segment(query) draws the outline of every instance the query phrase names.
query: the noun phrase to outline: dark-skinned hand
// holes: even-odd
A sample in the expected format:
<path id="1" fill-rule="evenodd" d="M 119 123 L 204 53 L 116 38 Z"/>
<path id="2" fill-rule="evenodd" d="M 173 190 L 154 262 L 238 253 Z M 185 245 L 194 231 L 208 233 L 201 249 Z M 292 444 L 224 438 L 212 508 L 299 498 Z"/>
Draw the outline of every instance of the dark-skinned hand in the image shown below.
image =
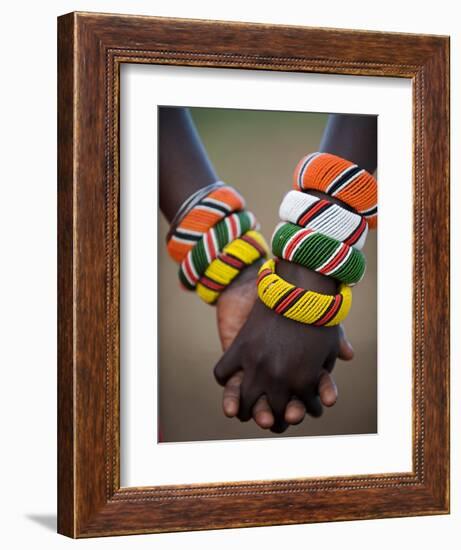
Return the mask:
<path id="1" fill-rule="evenodd" d="M 270 428 L 276 432 L 282 432 L 291 424 L 299 424 L 307 412 L 315 417 L 321 414 L 322 406 L 332 406 L 337 400 L 337 388 L 330 373 L 337 357 L 349 361 L 353 356 L 353 351 L 341 327 L 313 327 L 295 322 L 277 315 L 256 300 L 256 268 L 250 268 L 220 296 L 217 305 L 217 322 L 223 350 L 230 348 L 215 368 L 215 375 L 219 382 L 225 386 L 223 394 L 223 411 L 229 417 L 238 416 L 242 420 L 247 420 L 252 416 L 261 428 Z M 286 272 L 286 278 L 301 286 L 304 284 L 323 292 L 334 292 L 332 280 L 281 261 Z M 287 369 L 287 359 L 293 360 L 292 367 Z M 312 365 L 322 365 L 317 373 Z M 255 368 L 263 362 L 268 366 Z M 306 369 L 307 362 L 312 368 Z M 263 386 L 267 391 L 260 391 Z"/>

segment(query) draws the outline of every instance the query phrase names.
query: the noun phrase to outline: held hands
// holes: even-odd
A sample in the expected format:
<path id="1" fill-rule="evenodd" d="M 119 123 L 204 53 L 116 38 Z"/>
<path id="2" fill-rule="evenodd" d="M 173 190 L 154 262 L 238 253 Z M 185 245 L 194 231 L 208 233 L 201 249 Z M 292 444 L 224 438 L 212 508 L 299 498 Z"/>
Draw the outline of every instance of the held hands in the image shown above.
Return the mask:
<path id="1" fill-rule="evenodd" d="M 258 300 L 255 283 L 257 268 L 253 266 L 245 271 L 220 297 L 217 304 L 217 314 L 218 328 L 223 348 L 226 352 L 216 366 L 214 371 L 217 381 L 224 386 L 223 401 L 224 412 L 228 417 L 236 416 L 244 422 L 253 417 L 259 426 L 281 434 L 290 424 L 299 424 L 303 419 L 306 412 L 312 416 L 320 416 L 324 406 L 333 406 L 337 398 L 337 389 L 331 374 L 337 357 L 346 360 L 352 359 L 353 351 L 341 327 L 316 327 L 295 322 L 274 313 Z M 286 262 L 281 262 L 280 273 L 294 283 L 323 292 L 334 292 L 334 281 Z"/>

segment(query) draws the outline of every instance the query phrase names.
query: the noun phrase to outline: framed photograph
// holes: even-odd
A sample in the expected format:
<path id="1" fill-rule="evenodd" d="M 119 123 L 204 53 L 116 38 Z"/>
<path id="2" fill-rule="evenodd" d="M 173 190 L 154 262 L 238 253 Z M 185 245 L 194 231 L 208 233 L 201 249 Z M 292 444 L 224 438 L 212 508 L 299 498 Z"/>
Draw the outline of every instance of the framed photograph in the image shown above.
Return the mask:
<path id="1" fill-rule="evenodd" d="M 86 13 L 70 13 L 58 18 L 58 532 L 75 538 L 449 513 L 449 37 Z"/>

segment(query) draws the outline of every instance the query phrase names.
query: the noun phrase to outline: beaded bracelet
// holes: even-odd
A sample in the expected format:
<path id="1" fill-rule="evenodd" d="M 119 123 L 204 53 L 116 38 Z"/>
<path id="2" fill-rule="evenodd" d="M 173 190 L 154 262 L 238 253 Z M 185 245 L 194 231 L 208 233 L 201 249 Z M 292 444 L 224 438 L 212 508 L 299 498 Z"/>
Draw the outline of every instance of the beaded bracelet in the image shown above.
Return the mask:
<path id="1" fill-rule="evenodd" d="M 189 290 L 194 290 L 200 278 L 204 273 L 211 262 L 216 259 L 225 246 L 241 236 L 251 229 L 256 229 L 258 225 L 255 217 L 251 212 L 243 211 L 229 215 L 209 230 L 196 245 L 187 254 L 180 266 L 179 273 L 180 280 L 184 287 Z"/>
<path id="2" fill-rule="evenodd" d="M 272 250 L 273 254 L 288 261 L 294 262 L 324 275 L 332 277 L 348 285 L 353 286 L 361 280 L 365 272 L 366 264 L 364 255 L 359 251 L 345 244 L 314 230 L 300 227 L 290 223 L 281 223 L 276 228 L 272 238 Z"/>
<path id="3" fill-rule="evenodd" d="M 377 224 L 377 183 L 375 178 L 365 170 L 347 160 L 332 154 L 315 152 L 302 158 L 295 169 L 293 180 L 293 187 L 302 191 L 316 189 L 339 199 L 353 208 L 361 215 L 365 217 L 370 228 L 375 228 Z"/>
<path id="4" fill-rule="evenodd" d="M 363 217 L 336 204 L 303 192 L 292 190 L 287 193 L 282 201 L 279 211 L 279 216 L 281 220 L 293 223 L 299 226 L 315 230 L 355 248 L 360 250 L 365 243 L 368 232 L 368 225 Z"/>
<path id="5" fill-rule="evenodd" d="M 337 295 L 327 295 L 300 288 L 282 279 L 275 271 L 277 262 L 272 258 L 263 264 L 259 271 L 257 280 L 258 296 L 265 305 L 277 313 L 296 321 L 317 326 L 332 326 L 337 325 L 343 321 L 349 312 L 352 301 L 352 291 L 347 285 L 341 284 Z"/>
<path id="6" fill-rule="evenodd" d="M 195 192 L 190 195 L 182 204 L 179 208 L 175 215 L 170 224 L 170 228 L 166 236 L 166 242 L 168 243 L 174 231 L 181 221 L 190 210 L 195 206 L 206 196 L 218 188 L 222 187 L 226 185 L 223 181 L 217 181 L 200 188 Z"/>
<path id="7" fill-rule="evenodd" d="M 258 231 L 250 230 L 241 237 L 235 240 L 226 246 L 223 251 L 208 267 L 197 285 L 196 290 L 197 294 L 206 302 L 210 304 L 214 304 L 222 292 L 240 273 L 245 268 L 258 260 L 267 256 L 268 252 L 268 247 L 262 235 Z"/>
<path id="8" fill-rule="evenodd" d="M 242 196 L 232 187 L 226 185 L 213 190 L 199 201 L 182 219 L 174 230 L 167 244 L 167 248 L 170 255 L 175 261 L 180 262 L 184 259 L 189 250 L 193 248 L 206 232 L 218 222 L 226 216 L 233 212 L 243 210 L 245 206 L 245 202 Z"/>

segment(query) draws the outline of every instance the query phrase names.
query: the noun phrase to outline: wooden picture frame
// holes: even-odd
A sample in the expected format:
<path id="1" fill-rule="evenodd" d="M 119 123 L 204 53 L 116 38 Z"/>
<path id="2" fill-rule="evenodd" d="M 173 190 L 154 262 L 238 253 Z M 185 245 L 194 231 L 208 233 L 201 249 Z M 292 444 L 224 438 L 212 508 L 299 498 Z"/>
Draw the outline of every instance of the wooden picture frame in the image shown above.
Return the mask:
<path id="1" fill-rule="evenodd" d="M 115 15 L 73 13 L 60 17 L 58 23 L 58 232 L 58 321 L 58 531 L 73 538 L 113 535 L 438 514 L 449 513 L 449 37 Z M 153 487 L 120 487 L 119 402 L 119 75 L 121 63 L 158 64 L 356 75 L 404 77 L 412 79 L 414 116 L 413 182 L 414 188 L 413 331 L 413 471 L 376 475 Z"/>

